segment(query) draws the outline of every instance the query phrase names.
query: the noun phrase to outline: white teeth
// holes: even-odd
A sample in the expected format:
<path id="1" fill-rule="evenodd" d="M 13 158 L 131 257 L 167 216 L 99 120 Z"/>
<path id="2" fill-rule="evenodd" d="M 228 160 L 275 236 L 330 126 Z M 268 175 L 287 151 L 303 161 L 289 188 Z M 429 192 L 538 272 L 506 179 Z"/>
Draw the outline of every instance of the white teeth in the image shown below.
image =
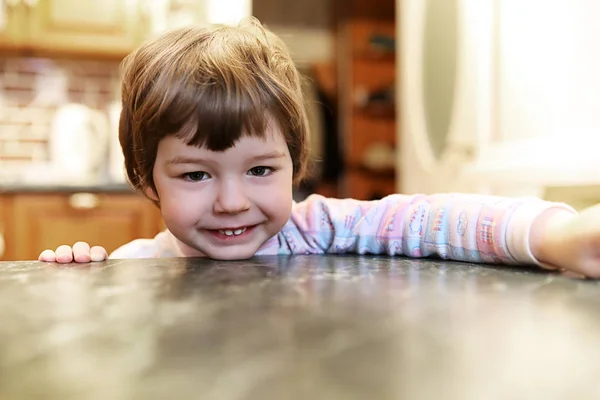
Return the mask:
<path id="1" fill-rule="evenodd" d="M 235 235 L 239 235 L 244 232 L 245 232 L 247 228 L 245 227 L 241 229 L 231 230 L 219 230 L 219 233 L 229 236 Z"/>

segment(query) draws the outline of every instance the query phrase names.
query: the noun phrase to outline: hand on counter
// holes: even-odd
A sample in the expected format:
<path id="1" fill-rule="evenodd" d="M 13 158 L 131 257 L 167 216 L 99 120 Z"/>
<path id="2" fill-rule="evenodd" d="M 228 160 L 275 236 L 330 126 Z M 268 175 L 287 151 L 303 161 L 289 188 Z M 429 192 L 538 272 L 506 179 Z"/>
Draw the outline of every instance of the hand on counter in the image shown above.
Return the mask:
<path id="1" fill-rule="evenodd" d="M 108 257 L 107 251 L 102 246 L 94 246 L 90 248 L 89 244 L 85 242 L 76 242 L 73 246 L 63 245 L 59 246 L 55 251 L 48 249 L 43 251 L 37 260 L 48 262 L 69 263 L 73 262 L 82 263 L 100 261 L 105 261 Z"/>
<path id="2" fill-rule="evenodd" d="M 532 255 L 549 269 L 558 269 L 593 278 L 600 278 L 600 204 L 588 208 L 577 215 L 561 210 L 548 210 L 537 218 L 532 225 L 530 240 Z"/>

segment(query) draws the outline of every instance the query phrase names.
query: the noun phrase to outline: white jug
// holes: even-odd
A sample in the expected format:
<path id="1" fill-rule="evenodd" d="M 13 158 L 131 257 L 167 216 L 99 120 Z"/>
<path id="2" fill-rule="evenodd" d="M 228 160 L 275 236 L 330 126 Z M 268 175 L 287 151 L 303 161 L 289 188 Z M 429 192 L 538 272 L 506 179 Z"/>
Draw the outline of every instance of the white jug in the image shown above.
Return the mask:
<path id="1" fill-rule="evenodd" d="M 49 140 L 49 157 L 61 180 L 68 184 L 85 185 L 97 183 L 101 180 L 101 175 L 106 162 L 108 141 L 107 137 L 109 128 L 107 119 L 105 114 L 79 103 L 70 103 L 60 107 L 57 111 L 52 122 L 51 133 Z"/>

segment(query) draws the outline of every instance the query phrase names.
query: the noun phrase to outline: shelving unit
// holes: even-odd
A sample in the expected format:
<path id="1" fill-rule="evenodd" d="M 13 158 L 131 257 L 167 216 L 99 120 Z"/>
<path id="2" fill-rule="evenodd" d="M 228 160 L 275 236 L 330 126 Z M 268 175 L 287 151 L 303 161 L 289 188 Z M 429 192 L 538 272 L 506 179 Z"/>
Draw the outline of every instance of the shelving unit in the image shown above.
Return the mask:
<path id="1" fill-rule="evenodd" d="M 396 126 L 397 122 L 394 91 L 396 75 L 395 24 L 395 0 L 354 0 L 347 2 L 339 1 L 336 5 L 336 53 L 338 88 L 340 138 L 344 163 L 344 172 L 339 190 L 342 197 L 351 197 L 365 200 L 378 198 L 396 192 Z"/>

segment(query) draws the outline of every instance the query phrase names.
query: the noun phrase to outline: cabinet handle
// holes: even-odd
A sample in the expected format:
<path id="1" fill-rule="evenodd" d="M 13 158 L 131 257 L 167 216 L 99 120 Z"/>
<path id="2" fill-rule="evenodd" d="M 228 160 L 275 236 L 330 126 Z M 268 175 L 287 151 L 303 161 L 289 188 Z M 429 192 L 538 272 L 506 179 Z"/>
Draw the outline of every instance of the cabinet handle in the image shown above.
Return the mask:
<path id="1" fill-rule="evenodd" d="M 75 193 L 69 197 L 69 205 L 74 209 L 83 210 L 87 210 L 96 208 L 99 204 L 100 200 L 98 196 L 92 193 Z"/>

